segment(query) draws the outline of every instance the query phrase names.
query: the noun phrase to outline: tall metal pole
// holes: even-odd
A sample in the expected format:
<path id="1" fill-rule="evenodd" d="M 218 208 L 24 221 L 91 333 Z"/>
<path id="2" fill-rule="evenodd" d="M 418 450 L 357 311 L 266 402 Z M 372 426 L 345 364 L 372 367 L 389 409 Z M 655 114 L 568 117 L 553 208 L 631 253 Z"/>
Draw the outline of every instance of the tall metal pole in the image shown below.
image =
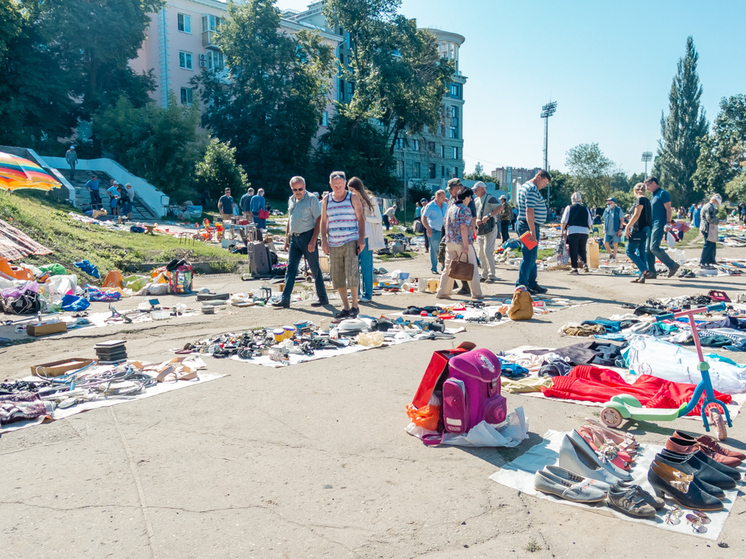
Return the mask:
<path id="1" fill-rule="evenodd" d="M 544 164 L 543 169 L 549 173 L 548 154 L 548 119 L 556 112 L 557 102 L 554 102 L 550 102 L 542 107 L 542 112 L 540 116 L 545 119 L 544 149 Z M 549 207 L 550 193 L 551 195 L 550 186 L 547 193 L 547 202 Z"/>
<path id="2" fill-rule="evenodd" d="M 404 218 L 403 217 L 404 225 L 406 229 L 407 215 L 406 211 L 407 207 L 407 192 L 406 169 L 406 140 L 405 138 L 402 144 L 402 151 L 403 173 L 403 187 L 404 197 L 403 202 Z"/>
<path id="3" fill-rule="evenodd" d="M 548 116 L 544 117 L 545 123 L 544 139 L 543 160 L 543 169 L 546 170 L 548 169 Z"/>
<path id="4" fill-rule="evenodd" d="M 653 156 L 652 152 L 648 151 L 642 153 L 642 160 L 645 164 L 645 178 L 647 178 L 647 168 L 648 162 L 650 162 L 651 161 Z"/>

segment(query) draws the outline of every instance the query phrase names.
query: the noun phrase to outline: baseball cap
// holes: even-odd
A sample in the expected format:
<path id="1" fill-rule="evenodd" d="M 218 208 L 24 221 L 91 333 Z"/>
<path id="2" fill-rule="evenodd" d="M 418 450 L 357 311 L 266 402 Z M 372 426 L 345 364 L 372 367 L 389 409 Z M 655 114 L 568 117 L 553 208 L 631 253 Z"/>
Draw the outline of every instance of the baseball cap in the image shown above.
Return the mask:
<path id="1" fill-rule="evenodd" d="M 616 201 L 614 197 L 611 197 L 609 198 L 606 199 L 607 203 L 608 201 L 612 201 L 612 202 L 616 203 Z"/>
<path id="2" fill-rule="evenodd" d="M 463 186 L 459 178 L 453 178 L 448 181 L 448 189 L 452 188 L 456 186 Z"/>
<path id="3" fill-rule="evenodd" d="M 429 201 L 425 198 L 422 198 L 420 201 L 421 205 L 422 203 L 426 203 Z"/>
<path id="4" fill-rule="evenodd" d="M 486 190 L 486 184 L 482 181 L 478 181 L 473 185 L 472 189 L 475 190 L 480 187 L 484 187 Z"/>
<path id="5" fill-rule="evenodd" d="M 504 194 L 500 196 L 500 199 L 503 200 L 507 200 L 506 194 L 505 196 Z"/>

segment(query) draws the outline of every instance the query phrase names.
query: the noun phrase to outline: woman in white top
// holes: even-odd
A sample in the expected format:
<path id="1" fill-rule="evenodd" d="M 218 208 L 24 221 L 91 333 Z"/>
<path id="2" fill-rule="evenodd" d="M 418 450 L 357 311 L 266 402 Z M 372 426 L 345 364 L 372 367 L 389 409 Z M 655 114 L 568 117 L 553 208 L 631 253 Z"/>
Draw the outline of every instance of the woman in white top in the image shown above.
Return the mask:
<path id="1" fill-rule="evenodd" d="M 377 198 L 365 187 L 361 179 L 352 176 L 348 182 L 347 187 L 358 194 L 361 198 L 365 220 L 365 237 L 366 245 L 359 255 L 359 262 L 361 270 L 362 284 L 361 302 L 368 302 L 372 300 L 373 288 L 373 251 L 385 248 L 381 213 Z"/>
<path id="2" fill-rule="evenodd" d="M 583 262 L 585 268 L 587 265 L 586 245 L 590 230 L 593 225 L 593 219 L 589 210 L 582 203 L 582 198 L 580 192 L 574 192 L 571 197 L 572 204 L 565 208 L 561 221 L 561 229 L 563 238 L 566 238 L 570 255 L 572 269 L 570 274 L 578 274 L 579 260 Z"/>

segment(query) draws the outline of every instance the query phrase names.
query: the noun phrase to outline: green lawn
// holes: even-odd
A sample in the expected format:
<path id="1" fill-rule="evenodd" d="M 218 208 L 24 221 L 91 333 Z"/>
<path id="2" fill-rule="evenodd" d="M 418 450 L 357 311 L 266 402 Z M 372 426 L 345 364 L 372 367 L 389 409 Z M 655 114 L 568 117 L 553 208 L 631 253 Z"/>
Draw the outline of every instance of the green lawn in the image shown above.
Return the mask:
<path id="1" fill-rule="evenodd" d="M 39 265 L 57 262 L 70 271 L 76 272 L 73 262 L 87 259 L 98 267 L 103 276 L 111 269 L 123 270 L 126 266 L 154 262 L 159 263 L 168 262 L 174 258 L 185 258 L 193 262 L 211 262 L 213 269 L 228 272 L 237 270 L 239 263 L 246 262 L 246 256 L 234 255 L 217 245 L 198 243 L 191 245 L 180 244 L 178 239 L 169 236 L 140 234 L 127 232 L 111 231 L 94 224 L 88 224 L 73 220 L 68 214 L 73 208 L 52 200 L 42 193 L 22 191 L 12 195 L 0 193 L 0 218 L 23 231 L 35 240 L 54 252 L 45 256 L 30 256 L 22 261 L 30 264 Z"/>

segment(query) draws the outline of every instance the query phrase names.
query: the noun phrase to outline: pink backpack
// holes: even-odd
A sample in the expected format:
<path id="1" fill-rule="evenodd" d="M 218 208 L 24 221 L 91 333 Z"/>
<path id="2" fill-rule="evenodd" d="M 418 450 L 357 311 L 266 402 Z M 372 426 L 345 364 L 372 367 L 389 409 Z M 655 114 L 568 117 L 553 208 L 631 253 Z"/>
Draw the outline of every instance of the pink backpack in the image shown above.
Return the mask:
<path id="1" fill-rule="evenodd" d="M 494 353 L 486 349 L 472 349 L 460 348 L 460 353 L 448 355 L 448 359 L 443 359 L 443 355 L 436 352 L 423 378 L 415 399 L 421 403 L 426 395 L 428 401 L 431 393 L 441 393 L 441 420 L 438 426 L 439 435 L 426 435 L 421 438 L 425 445 L 441 444 L 444 433 L 465 434 L 483 420 L 492 425 L 502 423 L 507 418 L 507 401 L 500 393 L 501 387 L 500 380 L 501 370 L 500 361 Z M 435 366 L 440 368 L 440 373 L 437 377 L 433 374 Z"/>

